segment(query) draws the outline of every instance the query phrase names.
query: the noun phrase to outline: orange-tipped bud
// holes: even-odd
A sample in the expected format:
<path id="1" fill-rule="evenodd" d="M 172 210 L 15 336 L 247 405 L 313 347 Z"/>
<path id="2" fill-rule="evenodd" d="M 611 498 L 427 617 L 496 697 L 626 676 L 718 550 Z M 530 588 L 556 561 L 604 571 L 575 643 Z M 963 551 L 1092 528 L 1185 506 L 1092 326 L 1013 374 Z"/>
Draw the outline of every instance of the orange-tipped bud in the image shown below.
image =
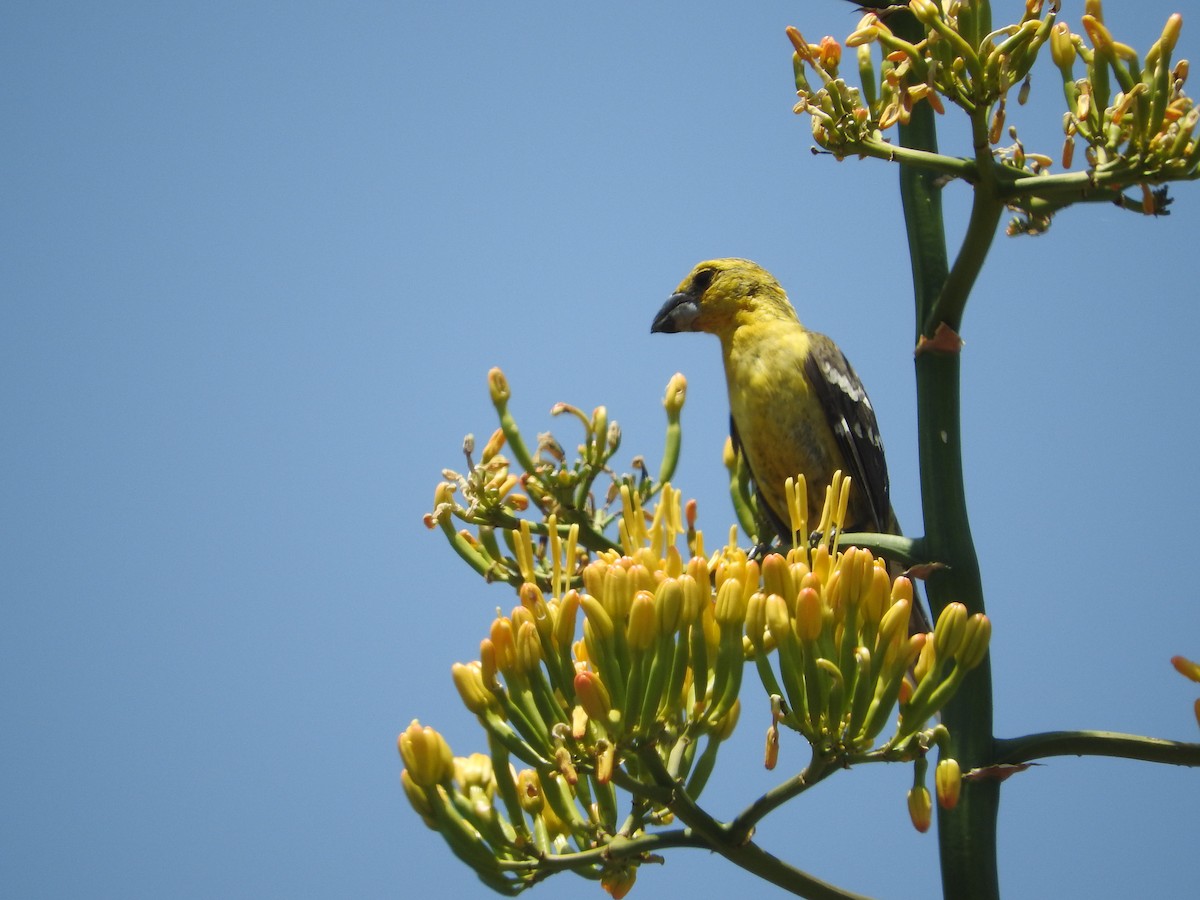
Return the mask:
<path id="1" fill-rule="evenodd" d="M 907 799 L 908 809 L 913 826 L 921 833 L 927 832 L 931 824 L 932 818 L 932 800 L 927 788 L 922 785 L 918 785 L 909 790 Z"/>
<path id="2" fill-rule="evenodd" d="M 939 804 L 943 809 L 951 810 L 956 806 L 961 792 L 962 775 L 959 763 L 954 758 L 944 758 L 939 761 L 935 771 L 935 785 Z"/>
<path id="3" fill-rule="evenodd" d="M 842 51 L 841 45 L 834 39 L 830 36 L 824 36 L 819 44 L 820 56 L 820 61 L 823 67 L 828 71 L 836 70 L 840 62 Z"/>
<path id="4" fill-rule="evenodd" d="M 806 587 L 801 590 L 798 595 L 795 608 L 795 616 L 797 635 L 804 641 L 815 641 L 820 635 L 822 626 L 823 612 L 821 599 L 817 592 L 810 587 Z"/>
<path id="5" fill-rule="evenodd" d="M 608 740 L 602 739 L 596 742 L 596 767 L 595 776 L 598 783 L 607 785 L 611 780 L 615 765 L 616 745 Z"/>
<path id="6" fill-rule="evenodd" d="M 576 674 L 574 681 L 574 688 L 580 704 L 591 720 L 607 726 L 609 714 L 612 708 L 609 692 L 598 674 L 589 670 L 585 670 Z"/>
<path id="7" fill-rule="evenodd" d="M 619 864 L 605 871 L 601 878 L 602 889 L 615 900 L 622 900 L 633 887 L 636 880 L 636 870 L 634 866 Z"/>
<path id="8" fill-rule="evenodd" d="M 777 765 L 779 753 L 779 734 L 778 727 L 773 723 L 767 730 L 765 751 L 764 756 L 764 767 L 768 770 L 773 770 Z"/>
<path id="9" fill-rule="evenodd" d="M 785 32 L 795 51 L 801 60 L 811 62 L 813 57 L 812 51 L 809 44 L 805 40 L 799 30 L 793 26 L 787 26 Z"/>
<path id="10" fill-rule="evenodd" d="M 1200 664 L 1192 661 L 1182 656 L 1174 656 L 1171 660 L 1172 665 L 1181 674 L 1193 681 L 1200 682 Z"/>
<path id="11" fill-rule="evenodd" d="M 776 594 L 789 599 L 795 595 L 795 589 L 791 582 L 791 573 L 785 557 L 777 553 L 770 553 L 763 559 L 761 568 L 763 593 Z"/>

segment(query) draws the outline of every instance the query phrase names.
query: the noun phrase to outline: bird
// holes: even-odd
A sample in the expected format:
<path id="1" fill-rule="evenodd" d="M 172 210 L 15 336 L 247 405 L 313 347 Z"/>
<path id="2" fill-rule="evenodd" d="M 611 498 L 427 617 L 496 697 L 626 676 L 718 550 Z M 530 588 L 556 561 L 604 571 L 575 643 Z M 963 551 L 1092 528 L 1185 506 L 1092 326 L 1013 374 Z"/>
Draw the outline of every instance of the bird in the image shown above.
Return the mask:
<path id="1" fill-rule="evenodd" d="M 827 336 L 805 329 L 780 283 L 761 266 L 744 258 L 720 258 L 698 263 L 655 315 L 650 333 L 700 332 L 715 335 L 720 341 L 727 384 L 733 446 L 748 467 L 762 512 L 782 542 L 790 547 L 792 534 L 784 481 L 802 473 L 810 487 L 808 522 L 820 522 L 824 491 L 812 489 L 829 484 L 837 469 L 853 478 L 845 530 L 897 534 L 901 533 L 891 505 L 886 460 L 876 416 L 863 384 L 838 346 Z M 760 545 L 768 544 L 770 536 L 758 535 Z"/>

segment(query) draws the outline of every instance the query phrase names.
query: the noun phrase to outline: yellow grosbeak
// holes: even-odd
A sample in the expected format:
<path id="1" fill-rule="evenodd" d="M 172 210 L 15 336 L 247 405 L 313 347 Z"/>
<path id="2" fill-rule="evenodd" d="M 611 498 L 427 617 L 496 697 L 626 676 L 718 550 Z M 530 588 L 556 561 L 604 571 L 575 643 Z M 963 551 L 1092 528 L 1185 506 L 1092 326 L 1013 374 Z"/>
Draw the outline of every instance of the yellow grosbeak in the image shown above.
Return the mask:
<path id="1" fill-rule="evenodd" d="M 745 259 L 727 258 L 702 262 L 694 268 L 655 316 L 651 332 L 706 332 L 720 339 L 727 383 L 733 443 L 749 468 L 762 507 L 781 540 L 790 545 L 791 531 L 785 496 L 785 479 L 803 473 L 809 486 L 809 522 L 819 522 L 823 491 L 838 468 L 854 479 L 846 530 L 900 533 L 890 505 L 888 474 L 876 417 L 862 383 L 838 347 L 828 337 L 805 329 L 779 283 L 765 269 Z M 767 543 L 770 535 L 759 535 L 760 542 Z"/>

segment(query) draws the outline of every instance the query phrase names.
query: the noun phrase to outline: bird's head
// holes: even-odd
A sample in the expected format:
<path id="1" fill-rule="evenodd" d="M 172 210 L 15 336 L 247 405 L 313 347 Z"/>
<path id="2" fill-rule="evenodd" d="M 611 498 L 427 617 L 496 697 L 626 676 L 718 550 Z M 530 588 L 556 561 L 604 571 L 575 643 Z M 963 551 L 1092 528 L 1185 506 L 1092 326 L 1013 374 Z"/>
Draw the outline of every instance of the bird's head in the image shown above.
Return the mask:
<path id="1" fill-rule="evenodd" d="M 796 320 L 796 314 L 780 284 L 763 268 L 748 260 L 736 258 L 724 258 L 699 263 L 686 277 L 655 316 L 651 328 L 651 333 L 701 332 L 713 334 L 725 341 L 740 324 L 772 318 Z"/>

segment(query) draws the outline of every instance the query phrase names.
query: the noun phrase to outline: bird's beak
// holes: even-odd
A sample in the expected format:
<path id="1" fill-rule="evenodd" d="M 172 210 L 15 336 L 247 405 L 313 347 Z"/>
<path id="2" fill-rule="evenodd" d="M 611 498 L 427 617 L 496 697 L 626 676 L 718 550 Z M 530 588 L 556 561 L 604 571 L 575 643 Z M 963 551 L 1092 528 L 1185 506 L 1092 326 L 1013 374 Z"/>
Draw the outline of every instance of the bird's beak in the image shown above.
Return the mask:
<path id="1" fill-rule="evenodd" d="M 699 314 L 699 304 L 696 297 L 690 294 L 681 292 L 671 295 L 656 315 L 651 325 L 651 333 L 672 333 L 692 331 L 692 324 Z"/>

